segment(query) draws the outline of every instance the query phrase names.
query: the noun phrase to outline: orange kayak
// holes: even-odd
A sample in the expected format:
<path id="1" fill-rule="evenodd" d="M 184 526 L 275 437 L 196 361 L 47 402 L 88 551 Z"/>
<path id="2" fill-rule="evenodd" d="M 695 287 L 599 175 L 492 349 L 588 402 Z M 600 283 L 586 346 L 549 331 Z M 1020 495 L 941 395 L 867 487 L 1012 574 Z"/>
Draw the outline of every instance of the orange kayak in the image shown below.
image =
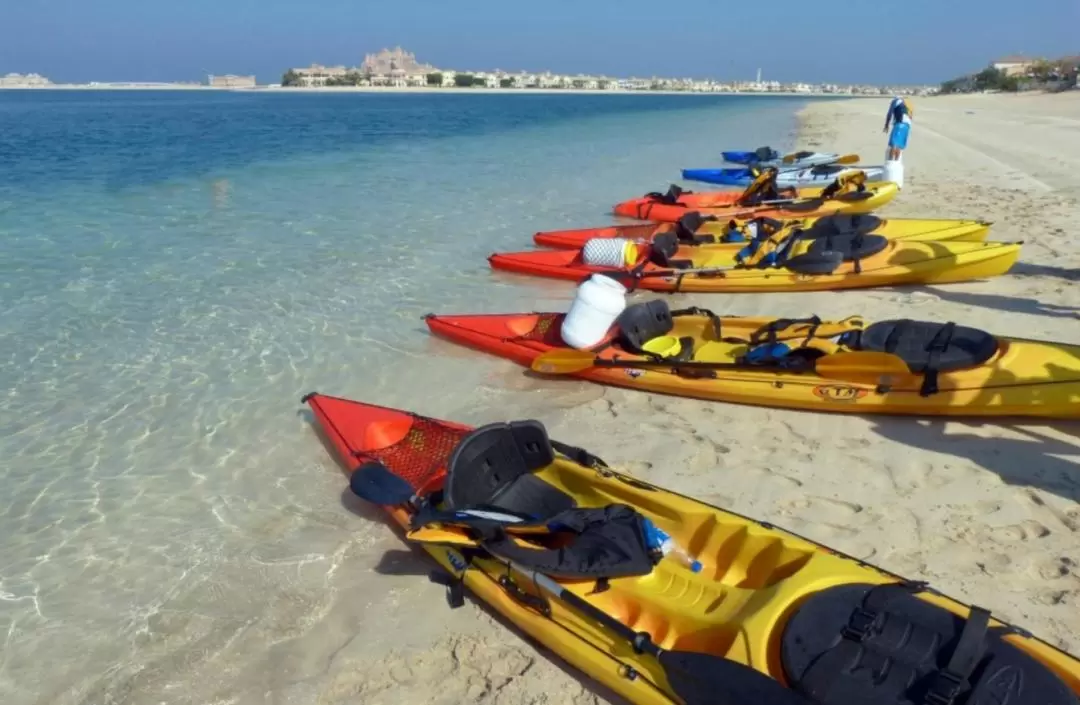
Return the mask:
<path id="1" fill-rule="evenodd" d="M 689 212 L 696 211 L 705 216 L 711 215 L 720 218 L 768 217 L 777 219 L 800 218 L 838 213 L 868 213 L 886 204 L 900 192 L 896 183 L 880 182 L 862 186 L 858 189 L 826 196 L 823 192 L 832 187 L 795 189 L 780 191 L 780 198 L 754 202 L 747 199 L 745 192 L 733 191 L 700 192 L 684 191 L 674 187 L 665 194 L 653 193 L 617 204 L 614 208 L 615 215 L 642 220 L 661 222 L 676 222 Z"/>
<path id="2" fill-rule="evenodd" d="M 940 241 L 956 240 L 973 242 L 986 240 L 992 223 L 985 220 L 894 218 L 880 217 L 874 214 L 840 214 L 794 219 L 783 222 L 783 226 L 826 233 L 860 232 L 880 235 L 889 239 L 918 239 Z M 721 220 L 714 217 L 704 218 L 692 211 L 676 223 L 643 223 L 535 232 L 533 239 L 536 245 L 557 249 L 581 249 L 591 240 L 619 238 L 651 242 L 657 235 L 675 231 L 681 244 L 700 244 L 719 243 L 732 228 L 747 224 L 748 220 Z"/>

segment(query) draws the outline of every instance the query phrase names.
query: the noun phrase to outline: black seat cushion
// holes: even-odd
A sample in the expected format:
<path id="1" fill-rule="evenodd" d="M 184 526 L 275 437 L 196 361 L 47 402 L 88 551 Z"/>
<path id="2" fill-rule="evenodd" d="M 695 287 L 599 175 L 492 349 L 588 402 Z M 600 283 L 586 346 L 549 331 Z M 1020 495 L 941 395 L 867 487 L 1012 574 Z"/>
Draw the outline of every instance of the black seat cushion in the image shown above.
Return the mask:
<path id="1" fill-rule="evenodd" d="M 804 237 L 811 239 L 831 234 L 848 233 L 868 233 L 878 228 L 883 223 L 882 219 L 872 214 L 834 214 L 817 219 L 809 228 L 804 230 Z"/>
<path id="2" fill-rule="evenodd" d="M 860 333 L 857 345 L 859 350 L 892 353 L 903 359 L 914 373 L 923 373 L 931 361 L 931 354 L 935 355 L 934 368 L 939 371 L 945 371 L 980 365 L 993 357 L 998 348 L 998 341 L 994 336 L 982 330 L 953 324 L 897 319 L 873 323 Z"/>
<path id="3" fill-rule="evenodd" d="M 821 705 L 924 705 L 928 693 L 957 651 L 967 620 L 917 597 L 914 592 L 898 585 L 876 588 L 867 584 L 851 584 L 828 588 L 813 595 L 801 605 L 784 628 L 781 643 L 781 663 L 792 687 Z M 1080 699 L 1055 673 L 1024 651 L 1002 639 L 1004 629 L 975 630 L 969 633 L 964 649 L 972 658 L 969 687 L 952 700 L 952 705 L 1078 705 Z M 869 610 L 867 597 L 874 588 L 874 608 Z"/>
<path id="4" fill-rule="evenodd" d="M 826 252 L 836 252 L 841 254 L 843 261 L 849 261 L 866 258 L 885 250 L 890 243 L 887 239 L 878 235 L 870 235 L 852 232 L 844 232 L 824 235 L 813 239 L 808 251 L 813 254 L 820 255 Z"/>

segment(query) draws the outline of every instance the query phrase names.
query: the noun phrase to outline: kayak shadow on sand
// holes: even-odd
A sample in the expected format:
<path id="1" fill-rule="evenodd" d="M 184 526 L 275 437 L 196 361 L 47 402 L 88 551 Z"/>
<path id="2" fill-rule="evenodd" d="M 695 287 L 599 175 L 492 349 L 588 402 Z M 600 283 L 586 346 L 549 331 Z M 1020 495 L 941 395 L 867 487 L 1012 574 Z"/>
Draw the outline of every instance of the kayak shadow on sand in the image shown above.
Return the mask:
<path id="1" fill-rule="evenodd" d="M 1008 484 L 1036 488 L 1075 502 L 1080 502 L 1080 463 L 1060 456 L 1080 456 L 1080 438 L 1073 444 L 1040 432 L 1038 426 L 1023 427 L 988 421 L 956 419 L 908 419 L 889 417 L 879 417 L 871 420 L 876 433 L 893 441 L 915 448 L 966 459 L 985 469 L 995 473 Z M 947 425 L 963 424 L 971 428 L 980 427 L 1003 428 L 1025 436 L 1021 438 L 987 437 L 954 428 L 947 432 Z M 1074 424 L 1063 423 L 1042 426 L 1075 435 L 1077 431 Z"/>
<path id="2" fill-rule="evenodd" d="M 1067 281 L 1080 281 L 1080 269 L 1061 267 L 1039 264 L 1034 264 L 1027 262 L 1017 262 L 1009 271 L 1009 275 L 1028 277 L 1050 277 L 1063 279 Z"/>
<path id="3" fill-rule="evenodd" d="M 1080 503 L 1080 462 L 1062 456 L 1080 457 L 1080 420 L 1053 419 L 1036 417 L 966 418 L 961 415 L 954 418 L 930 418 L 882 416 L 870 418 L 873 430 L 885 438 L 916 448 L 967 459 L 981 467 L 996 473 L 1007 483 L 1037 488 Z M 955 429 L 962 425 L 972 428 L 999 428 L 1016 437 L 988 437 Z M 999 392 L 987 389 L 971 403 L 976 407 L 998 402 Z M 999 372 L 994 380 L 1002 385 L 1021 384 L 1029 381 L 1020 376 Z M 1070 370 L 1050 363 L 1044 371 L 1052 376 L 1069 374 Z"/>
<path id="4" fill-rule="evenodd" d="M 975 307 L 1039 316 L 1080 319 L 1080 307 L 1061 305 L 1044 302 L 1037 299 L 951 290 L 944 287 L 918 287 L 921 291 L 944 301 Z"/>

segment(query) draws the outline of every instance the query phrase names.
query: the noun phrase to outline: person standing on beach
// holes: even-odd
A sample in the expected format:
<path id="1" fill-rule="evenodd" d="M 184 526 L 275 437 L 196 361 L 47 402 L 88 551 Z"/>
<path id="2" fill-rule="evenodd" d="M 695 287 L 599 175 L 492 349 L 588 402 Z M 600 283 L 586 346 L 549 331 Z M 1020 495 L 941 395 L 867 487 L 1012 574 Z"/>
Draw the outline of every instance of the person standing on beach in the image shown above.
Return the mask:
<path id="1" fill-rule="evenodd" d="M 892 123 L 892 132 L 889 137 L 888 148 L 888 159 L 894 161 L 899 159 L 902 152 L 906 147 L 913 115 L 913 110 L 908 102 L 902 96 L 894 96 L 890 104 L 883 132 L 888 132 Z"/>

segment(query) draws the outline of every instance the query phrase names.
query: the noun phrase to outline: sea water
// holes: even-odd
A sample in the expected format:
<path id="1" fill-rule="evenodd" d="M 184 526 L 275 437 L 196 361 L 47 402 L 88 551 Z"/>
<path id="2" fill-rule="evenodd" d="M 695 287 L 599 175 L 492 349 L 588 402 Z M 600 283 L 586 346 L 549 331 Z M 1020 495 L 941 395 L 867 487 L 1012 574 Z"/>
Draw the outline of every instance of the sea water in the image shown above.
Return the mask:
<path id="1" fill-rule="evenodd" d="M 534 231 L 608 224 L 613 203 L 678 182 L 680 168 L 716 166 L 722 149 L 791 148 L 797 100 L 772 97 L 700 96 L 266 94 L 178 92 L 0 92 L 0 593 L 0 700 L 7 705 L 201 702 L 281 702 L 272 696 L 321 672 L 302 657 L 336 636 L 324 626 L 343 622 L 342 631 L 378 628 L 376 615 L 395 606 L 343 580 L 348 563 L 359 581 L 382 553 L 358 529 L 366 521 L 343 509 L 344 478 L 314 434 L 299 397 L 312 390 L 479 423 L 519 415 L 520 389 L 529 388 L 520 367 L 428 336 L 423 313 L 567 310 L 573 285 L 491 272 L 485 258 L 493 251 L 531 249 Z M 532 414 L 557 401 L 557 386 L 528 396 Z M 329 619 L 342 601 L 359 600 L 365 604 Z"/>

